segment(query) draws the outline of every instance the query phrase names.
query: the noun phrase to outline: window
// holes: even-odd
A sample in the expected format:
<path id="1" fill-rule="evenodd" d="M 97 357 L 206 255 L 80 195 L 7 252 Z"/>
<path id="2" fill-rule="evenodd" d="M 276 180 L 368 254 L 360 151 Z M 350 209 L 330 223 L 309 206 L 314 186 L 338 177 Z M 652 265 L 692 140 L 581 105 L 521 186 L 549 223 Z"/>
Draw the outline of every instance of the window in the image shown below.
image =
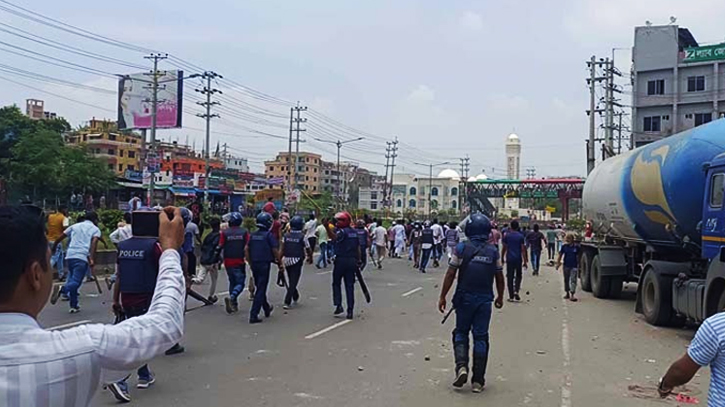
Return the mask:
<path id="1" fill-rule="evenodd" d="M 649 117 L 644 117 L 644 131 L 647 132 L 657 132 L 661 131 L 661 120 L 660 116 L 653 116 Z"/>
<path id="2" fill-rule="evenodd" d="M 114 168 L 114 164 L 108 164 L 108 168 L 109 170 L 113 170 Z"/>
<path id="3" fill-rule="evenodd" d="M 437 209 L 438 207 L 438 201 L 436 200 L 432 200 L 431 203 L 431 208 L 433 209 Z"/>
<path id="4" fill-rule="evenodd" d="M 313 177 L 313 181 L 316 182 L 317 182 L 317 177 Z"/>
<path id="5" fill-rule="evenodd" d="M 309 181 L 309 176 L 305 176 L 305 180 L 308 181 Z"/>
<path id="6" fill-rule="evenodd" d="M 660 79 L 656 80 L 652 80 L 648 81 L 647 88 L 647 95 L 664 95 L 665 82 L 664 79 Z"/>
<path id="7" fill-rule="evenodd" d="M 688 79 L 687 92 L 697 92 L 705 90 L 705 76 L 689 76 Z"/>
<path id="8" fill-rule="evenodd" d="M 710 196 L 710 207 L 717 208 L 722 207 L 724 195 L 723 182 L 725 179 L 725 174 L 721 173 L 713 174 L 711 179 Z"/>
<path id="9" fill-rule="evenodd" d="M 116 135 L 114 134 L 109 134 L 109 140 L 111 141 L 115 141 L 116 139 Z"/>
<path id="10" fill-rule="evenodd" d="M 378 198 L 377 191 L 372 191 L 370 197 L 371 200 L 377 200 Z"/>
<path id="11" fill-rule="evenodd" d="M 699 126 L 708 122 L 712 121 L 712 113 L 696 113 L 694 116 L 695 122 L 695 126 Z"/>
<path id="12" fill-rule="evenodd" d="M 458 192 L 458 188 L 454 187 L 452 188 L 451 189 L 451 196 L 457 196 Z"/>
<path id="13" fill-rule="evenodd" d="M 452 210 L 453 209 L 457 209 L 457 203 L 454 199 L 451 203 Z"/>
<path id="14" fill-rule="evenodd" d="M 274 167 L 272 166 L 270 166 L 269 169 L 269 171 L 274 171 Z"/>
<path id="15" fill-rule="evenodd" d="M 135 158 L 135 151 L 128 151 L 128 157 L 131 158 Z"/>
<path id="16" fill-rule="evenodd" d="M 377 210 L 377 202 L 371 202 L 370 206 L 371 210 Z"/>
<path id="17" fill-rule="evenodd" d="M 108 149 L 107 153 L 109 154 L 107 155 L 115 155 L 115 153 L 116 153 L 114 149 Z"/>
<path id="18" fill-rule="evenodd" d="M 118 170 L 119 172 L 123 171 L 123 164 L 118 164 Z"/>
<path id="19" fill-rule="evenodd" d="M 415 208 L 416 206 L 416 200 L 414 199 L 410 199 L 409 201 L 409 205 L 407 205 L 411 208 Z"/>
<path id="20" fill-rule="evenodd" d="M 431 195 L 434 196 L 438 196 L 438 189 L 437 187 L 433 187 L 431 190 Z"/>
<path id="21" fill-rule="evenodd" d="M 133 165 L 128 165 L 127 168 L 128 170 L 133 171 L 135 170 L 135 166 Z M 167 174 L 168 176 L 168 171 Z"/>
<path id="22" fill-rule="evenodd" d="M 415 187 L 411 187 L 409 191 L 409 192 L 411 196 L 415 196 L 417 192 L 416 188 Z"/>
<path id="23" fill-rule="evenodd" d="M 315 186 L 313 186 L 313 191 L 316 191 L 317 189 L 317 187 Z"/>
<path id="24" fill-rule="evenodd" d="M 399 198 L 396 202 L 396 207 L 400 208 L 401 206 L 402 208 L 402 200 L 400 199 Z"/>

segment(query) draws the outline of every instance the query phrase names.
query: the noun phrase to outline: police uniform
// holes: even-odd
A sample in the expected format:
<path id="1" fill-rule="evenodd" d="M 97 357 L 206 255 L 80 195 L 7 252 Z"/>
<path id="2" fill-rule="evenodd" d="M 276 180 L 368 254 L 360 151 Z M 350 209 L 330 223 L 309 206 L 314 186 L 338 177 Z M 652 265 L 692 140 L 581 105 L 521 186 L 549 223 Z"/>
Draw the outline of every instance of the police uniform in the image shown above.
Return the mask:
<path id="1" fill-rule="evenodd" d="M 149 309 L 155 288 L 159 269 L 159 259 L 161 252 L 157 239 L 150 238 L 133 237 L 118 243 L 118 253 L 117 260 L 118 266 L 117 283 L 121 298 L 121 304 L 125 318 L 130 318 L 144 315 Z M 144 365 L 137 370 L 139 379 L 151 380 L 151 375 L 148 365 Z"/>
<path id="2" fill-rule="evenodd" d="M 246 229 L 236 226 L 232 226 L 222 231 L 219 246 L 219 250 L 223 250 L 224 263 L 228 278 L 229 284 L 229 297 L 233 308 L 237 305 L 237 298 L 243 292 L 246 276 L 245 250 L 249 240 L 249 235 Z"/>
<path id="3" fill-rule="evenodd" d="M 460 242 L 456 247 L 449 263 L 450 267 L 458 270 L 458 278 L 455 292 L 452 303 L 456 312 L 456 326 L 453 332 L 454 353 L 457 371 L 462 366 L 468 367 L 469 353 L 469 332 L 472 331 L 474 343 L 473 352 L 473 382 L 483 385 L 485 381 L 485 374 L 489 350 L 489 328 L 494 298 L 494 280 L 497 273 L 503 273 L 499 264 L 499 253 L 495 246 L 482 240 Z"/>
<path id="4" fill-rule="evenodd" d="M 367 264 L 367 260 L 368 238 L 369 238 L 367 229 L 364 227 L 362 228 L 355 228 L 358 234 L 360 246 L 360 271 L 364 270 Z"/>
<path id="5" fill-rule="evenodd" d="M 297 287 L 302 273 L 302 269 L 305 257 L 305 233 L 301 230 L 292 230 L 285 234 L 283 238 L 283 260 L 288 276 L 288 284 L 287 291 L 284 302 L 287 307 L 294 301 L 298 301 L 300 296 Z"/>
<path id="6" fill-rule="evenodd" d="M 253 302 L 250 312 L 250 321 L 254 321 L 258 320 L 259 312 L 263 309 L 267 318 L 272 311 L 272 307 L 267 300 L 267 289 L 269 281 L 271 264 L 276 261 L 273 250 L 278 248 L 278 243 L 270 231 L 266 230 L 259 230 L 251 234 L 249 242 L 250 262 L 256 290 L 255 291 Z"/>
<path id="7" fill-rule="evenodd" d="M 353 314 L 354 302 L 354 291 L 355 273 L 358 267 L 359 261 L 360 240 L 359 235 L 357 230 L 347 226 L 346 228 L 338 229 L 336 233 L 335 245 L 336 255 L 334 262 L 332 287 L 333 289 L 333 303 L 338 308 L 342 306 L 342 299 L 341 284 L 344 278 L 347 306 L 347 313 L 350 318 Z"/>
<path id="8" fill-rule="evenodd" d="M 420 271 L 425 272 L 425 270 L 434 248 L 434 241 L 433 230 L 428 226 L 423 229 L 421 239 L 422 252 L 420 264 Z"/>

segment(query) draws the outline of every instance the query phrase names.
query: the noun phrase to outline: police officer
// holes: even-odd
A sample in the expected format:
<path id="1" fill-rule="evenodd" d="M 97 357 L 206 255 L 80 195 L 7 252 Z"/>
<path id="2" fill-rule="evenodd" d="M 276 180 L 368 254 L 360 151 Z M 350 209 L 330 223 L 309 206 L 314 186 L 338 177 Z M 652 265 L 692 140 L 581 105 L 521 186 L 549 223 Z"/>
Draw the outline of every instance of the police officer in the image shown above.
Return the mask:
<path id="1" fill-rule="evenodd" d="M 221 232 L 217 253 L 223 251 L 224 265 L 227 273 L 229 284 L 229 295 L 225 299 L 225 306 L 226 312 L 230 314 L 238 311 L 238 297 L 242 292 L 245 285 L 246 271 L 245 256 L 246 248 L 250 239 L 250 236 L 247 230 L 241 227 L 243 219 L 242 215 L 238 212 L 233 212 L 229 214 L 228 223 L 229 227 Z"/>
<path id="2" fill-rule="evenodd" d="M 143 315 L 148 311 L 155 289 L 159 268 L 159 261 L 162 251 L 157 238 L 134 236 L 118 243 L 117 272 L 117 278 L 113 294 L 113 309 L 116 314 L 131 318 Z M 107 388 L 119 402 L 130 402 L 131 398 L 128 389 L 126 378 L 118 382 L 110 384 Z M 138 377 L 137 388 L 148 388 L 156 381 L 147 364 L 137 370 Z"/>
<path id="3" fill-rule="evenodd" d="M 426 273 L 426 267 L 434 249 L 435 241 L 434 237 L 434 233 L 431 227 L 431 221 L 425 221 L 423 231 L 422 229 L 421 246 L 422 252 L 420 264 L 420 270 L 422 273 Z"/>
<path id="4" fill-rule="evenodd" d="M 281 250 L 283 254 L 283 261 L 288 277 L 287 291 L 284 302 L 283 309 L 288 309 L 294 300 L 296 304 L 300 297 L 297 287 L 301 276 L 306 251 L 307 241 L 302 230 L 304 226 L 304 219 L 300 216 L 293 216 L 289 222 L 290 230 L 283 237 Z M 281 269 L 278 273 L 284 273 Z"/>
<path id="5" fill-rule="evenodd" d="M 352 219 L 350 214 L 346 212 L 340 212 L 335 215 L 335 248 L 336 256 L 334 262 L 332 287 L 333 291 L 333 302 L 335 306 L 334 315 L 338 315 L 343 312 L 342 301 L 341 284 L 344 278 L 347 306 L 347 319 L 353 319 L 354 299 L 354 292 L 355 272 L 361 265 L 361 245 L 358 231 L 351 227 Z"/>
<path id="6" fill-rule="evenodd" d="M 270 274 L 271 263 L 277 263 L 280 272 L 284 272 L 284 265 L 281 261 L 278 241 L 272 234 L 270 230 L 273 223 L 273 217 L 268 213 L 263 211 L 256 218 L 257 231 L 251 234 L 249 242 L 246 248 L 246 255 L 249 260 L 253 275 L 255 286 L 255 293 L 252 306 L 250 312 L 250 318 L 249 322 L 252 324 L 262 322 L 259 316 L 260 310 L 264 310 L 265 317 L 270 317 L 274 307 L 267 302 L 267 290 Z"/>
<path id="7" fill-rule="evenodd" d="M 468 381 L 469 339 L 469 332 L 472 331 L 474 341 L 472 379 L 472 391 L 476 393 L 482 392 L 485 385 L 485 374 L 490 346 L 489 337 L 489 327 L 493 302 L 496 308 L 502 308 L 505 282 L 498 251 L 495 246 L 486 241 L 491 230 L 491 224 L 488 218 L 479 213 L 470 216 L 470 220 L 466 225 L 465 230 L 468 240 L 457 245 L 449 262 L 449 266 L 443 282 L 438 307 L 440 312 L 444 314 L 446 307 L 446 297 L 458 273 L 458 281 L 452 303 L 456 311 L 456 326 L 453 332 L 454 356 L 456 365 L 454 387 L 461 387 Z M 494 303 L 493 283 L 495 278 L 497 295 Z"/>
<path id="8" fill-rule="evenodd" d="M 360 242 L 360 252 L 361 262 L 360 271 L 364 270 L 367 264 L 367 250 L 371 242 L 370 237 L 366 228 L 365 221 L 359 218 L 356 223 L 356 230 L 358 234 Z"/>

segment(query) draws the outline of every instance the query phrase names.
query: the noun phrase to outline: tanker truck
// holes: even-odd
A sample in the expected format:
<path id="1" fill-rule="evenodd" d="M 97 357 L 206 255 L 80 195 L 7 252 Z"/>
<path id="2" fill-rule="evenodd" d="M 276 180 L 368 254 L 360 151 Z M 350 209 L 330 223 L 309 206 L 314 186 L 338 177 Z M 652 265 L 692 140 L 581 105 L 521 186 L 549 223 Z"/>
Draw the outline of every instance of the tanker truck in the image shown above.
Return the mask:
<path id="1" fill-rule="evenodd" d="M 725 310 L 725 213 L 724 200 L 725 170 L 725 118 L 666 138 L 603 161 L 589 175 L 583 188 L 583 215 L 594 225 L 595 235 L 591 241 L 583 242 L 579 265 L 582 288 L 600 298 L 620 297 L 625 282 L 638 282 L 635 311 L 642 314 L 648 323 L 660 326 L 682 325 L 687 320 L 697 323 L 718 312 Z"/>

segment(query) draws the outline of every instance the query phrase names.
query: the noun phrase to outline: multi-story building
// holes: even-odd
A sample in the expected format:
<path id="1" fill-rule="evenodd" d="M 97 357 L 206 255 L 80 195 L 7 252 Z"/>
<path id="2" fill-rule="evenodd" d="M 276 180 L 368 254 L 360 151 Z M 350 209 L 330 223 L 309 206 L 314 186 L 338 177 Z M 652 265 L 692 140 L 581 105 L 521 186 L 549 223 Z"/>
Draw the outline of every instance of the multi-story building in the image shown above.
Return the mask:
<path id="1" fill-rule="evenodd" d="M 339 197 L 340 202 L 349 202 L 352 183 L 359 169 L 359 164 L 351 162 L 341 162 L 339 172 L 336 162 L 331 162 L 323 161 L 321 171 L 322 172 L 320 186 L 322 191 L 331 193 L 335 198 Z"/>
<path id="2" fill-rule="evenodd" d="M 370 210 L 374 211 L 383 209 L 384 205 L 384 193 L 386 180 L 384 176 L 378 176 L 374 174 L 370 176 L 370 186 L 360 186 L 358 192 L 358 199 L 357 206 L 359 209 Z"/>
<path id="3" fill-rule="evenodd" d="M 248 173 L 249 171 L 248 161 L 246 158 L 242 158 L 228 155 L 223 158 L 224 168 L 231 170 L 236 170 L 242 172 Z"/>
<path id="4" fill-rule="evenodd" d="M 48 120 L 57 118 L 57 114 L 54 112 L 49 112 L 44 110 L 44 101 L 36 99 L 26 99 L 26 115 L 30 118 L 34 120 L 40 120 L 44 119 Z"/>
<path id="5" fill-rule="evenodd" d="M 296 179 L 297 177 L 296 187 L 311 194 L 320 194 L 321 166 L 322 162 L 321 155 L 307 152 L 300 152 L 297 166 Z M 283 178 L 285 182 L 281 185 L 270 185 L 269 188 L 274 189 L 283 189 L 290 185 L 290 178 L 294 172 L 291 164 L 294 160 L 294 152 L 291 158 L 288 152 L 280 152 L 274 160 L 270 161 L 265 161 L 265 177 L 268 179 L 279 178 Z"/>
<path id="6" fill-rule="evenodd" d="M 456 212 L 460 211 L 460 175 L 453 169 L 445 169 L 433 178 L 416 176 L 411 174 L 395 174 L 393 182 L 391 198 L 392 209 L 396 212 L 401 213 L 412 210 L 423 216 L 429 213 L 438 213 L 452 210 Z"/>
<path id="7" fill-rule="evenodd" d="M 725 116 L 725 43 L 716 45 L 700 46 L 689 30 L 673 24 L 674 25 L 636 27 L 632 59 L 632 132 L 633 146 L 640 146 Z"/>
<path id="8" fill-rule="evenodd" d="M 100 120 L 93 118 L 86 127 L 81 130 L 65 134 L 66 143 L 73 145 L 85 145 L 91 154 L 106 161 L 109 169 L 113 171 L 119 176 L 124 176 L 127 170 L 132 172 L 140 170 L 139 160 L 141 155 L 141 136 L 133 133 L 117 132 L 116 121 Z"/>

